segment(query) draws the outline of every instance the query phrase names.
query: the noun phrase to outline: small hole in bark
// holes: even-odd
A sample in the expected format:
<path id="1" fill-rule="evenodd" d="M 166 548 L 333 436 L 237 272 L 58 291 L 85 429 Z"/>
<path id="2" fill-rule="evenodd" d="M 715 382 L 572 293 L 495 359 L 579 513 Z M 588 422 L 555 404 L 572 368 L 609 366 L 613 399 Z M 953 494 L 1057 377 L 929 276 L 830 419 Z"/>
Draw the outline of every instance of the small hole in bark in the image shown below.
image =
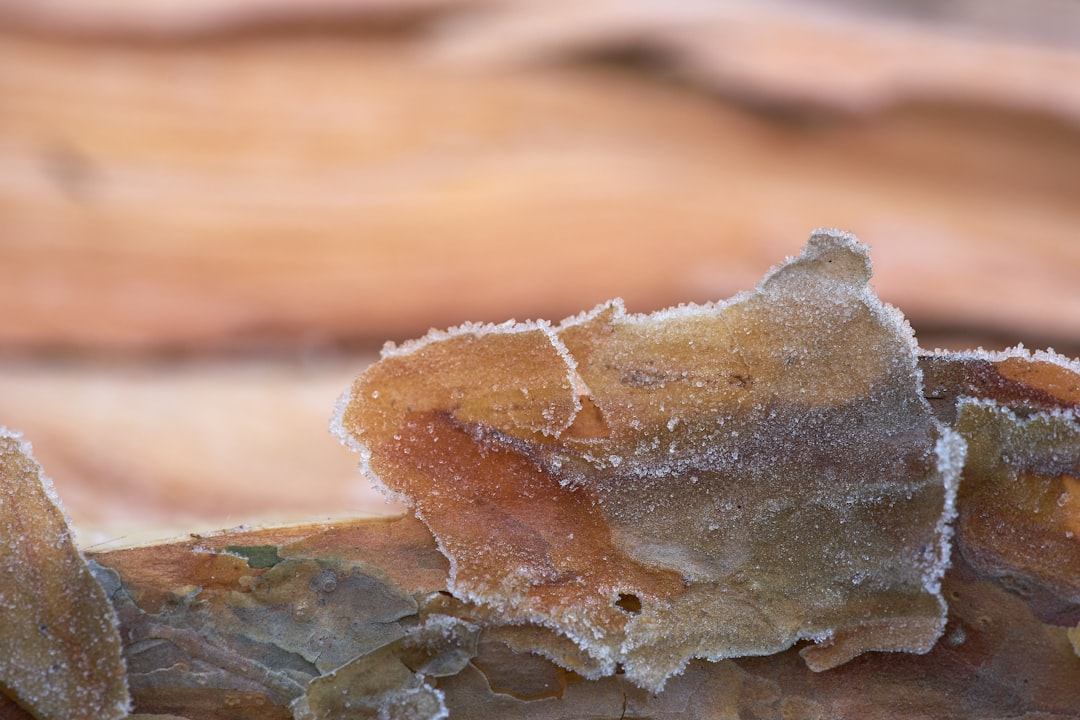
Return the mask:
<path id="1" fill-rule="evenodd" d="M 624 611 L 632 615 L 636 615 L 640 613 L 642 609 L 642 605 L 640 600 L 636 595 L 624 593 L 620 593 L 615 603 L 615 605 Z"/>

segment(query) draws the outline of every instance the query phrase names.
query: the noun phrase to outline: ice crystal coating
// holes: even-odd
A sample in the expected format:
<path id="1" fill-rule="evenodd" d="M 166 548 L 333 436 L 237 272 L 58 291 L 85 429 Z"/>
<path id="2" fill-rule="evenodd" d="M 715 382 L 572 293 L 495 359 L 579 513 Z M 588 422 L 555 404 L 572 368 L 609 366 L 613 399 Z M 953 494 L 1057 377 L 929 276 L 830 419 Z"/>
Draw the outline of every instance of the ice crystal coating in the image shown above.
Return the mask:
<path id="1" fill-rule="evenodd" d="M 1025 598 L 1041 621 L 1072 626 L 1080 615 L 1080 490 L 1080 420 L 1075 410 L 1052 410 L 1020 413 L 994 400 L 967 398 L 960 401 L 956 425 L 972 449 L 960 495 L 965 507 L 957 524 L 961 551 L 972 566 Z"/>
<path id="2" fill-rule="evenodd" d="M 0 634 L 5 644 L 0 650 L 0 693 L 16 700 L 42 720 L 108 720 L 127 716 L 129 700 L 116 616 L 103 591 L 73 543 L 67 523 L 51 485 L 20 435 L 0 426 Z"/>
<path id="3" fill-rule="evenodd" d="M 808 639 L 803 658 L 815 670 L 829 669 L 869 650 L 928 651 L 943 631 L 946 610 L 939 584 L 949 559 L 949 533 L 965 441 L 938 422 L 924 398 L 912 332 L 899 311 L 883 304 L 871 291 L 868 251 L 848 234 L 819 230 L 801 255 L 769 273 L 756 290 L 719 303 L 632 316 L 616 300 L 552 327 L 544 323 L 464 326 L 385 350 L 383 359 L 364 373 L 339 405 L 335 430 L 362 454 L 364 467 L 384 489 L 410 502 L 451 562 L 451 589 L 461 597 L 496 608 L 508 618 L 544 624 L 573 641 L 593 661 L 592 677 L 611 673 L 620 665 L 636 684 L 656 691 L 693 658 L 717 659 L 777 652 Z"/>

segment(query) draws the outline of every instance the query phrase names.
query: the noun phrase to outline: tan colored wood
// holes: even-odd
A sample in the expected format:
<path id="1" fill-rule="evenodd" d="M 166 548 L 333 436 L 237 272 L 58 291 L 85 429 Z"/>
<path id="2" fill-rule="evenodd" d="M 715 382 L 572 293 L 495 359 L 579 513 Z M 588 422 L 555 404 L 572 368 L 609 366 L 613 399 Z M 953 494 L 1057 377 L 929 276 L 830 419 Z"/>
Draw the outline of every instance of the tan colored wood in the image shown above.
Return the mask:
<path id="1" fill-rule="evenodd" d="M 466 0 L 308 0 L 298 3 L 287 0 L 189 0 L 185 2 L 170 0 L 101 0 L 92 6 L 60 0 L 43 0 L 29 4 L 16 0 L 0 0 L 0 21 L 23 30 L 62 34 L 74 37 L 127 37 L 164 39 L 240 30 L 314 23 L 332 26 L 343 21 L 375 26 L 414 21 L 446 8 L 460 8 L 475 4 Z"/>
<path id="2" fill-rule="evenodd" d="M 439 46 L 442 58 L 493 66 L 586 54 L 634 51 L 652 54 L 684 78 L 721 94 L 779 106 L 807 104 L 853 112 L 871 112 L 882 107 L 913 100 L 985 104 L 991 108 L 1023 108 L 1080 120 L 1080 92 L 1075 81 L 1080 74 L 1080 12 L 1074 4 L 1057 0 L 1005 0 L 989 5 L 958 0 L 936 2 L 932 13 L 920 1 L 902 0 L 854 3 L 844 0 L 796 0 L 639 3 L 616 0 L 579 0 L 575 2 L 512 1 L 491 3 L 448 33 Z"/>
<path id="3" fill-rule="evenodd" d="M 931 102 L 809 122 L 748 112 L 729 100 L 624 69 L 575 64 L 496 67 L 455 64 L 424 42 L 430 30 L 402 35 L 252 34 L 173 43 L 76 42 L 13 34 L 0 37 L 0 279 L 0 345 L 21 348 L 207 348 L 415 335 L 427 328 L 473 319 L 566 315 L 617 294 L 638 310 L 724 296 L 753 282 L 772 262 L 796 251 L 814 226 L 842 225 L 875 247 L 878 290 L 921 323 L 995 327 L 1033 343 L 1080 335 L 1076 187 L 1080 187 L 1080 128 L 1064 119 L 1028 114 L 1022 101 L 1011 108 Z M 1062 80 L 1031 75 L 1032 93 L 1054 94 Z"/>
<path id="4" fill-rule="evenodd" d="M 289 363 L 199 363 L 187 366 L 53 366 L 9 364 L 0 367 L 0 414 L 3 424 L 23 430 L 44 470 L 53 480 L 84 546 L 103 542 L 124 544 L 251 522 L 269 523 L 400 512 L 400 506 L 386 504 L 357 471 L 358 457 L 343 447 L 328 431 L 328 422 L 335 400 L 370 358 L 358 357 L 306 366 Z"/>

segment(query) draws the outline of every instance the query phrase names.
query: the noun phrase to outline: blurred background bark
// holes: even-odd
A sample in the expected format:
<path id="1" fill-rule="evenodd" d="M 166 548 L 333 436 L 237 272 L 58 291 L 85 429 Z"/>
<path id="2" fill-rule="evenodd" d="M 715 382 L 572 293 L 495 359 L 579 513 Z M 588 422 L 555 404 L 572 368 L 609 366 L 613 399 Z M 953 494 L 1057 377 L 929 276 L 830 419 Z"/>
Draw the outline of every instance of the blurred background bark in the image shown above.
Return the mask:
<path id="1" fill-rule="evenodd" d="M 458 0 L 275 2 L 0 2 L 0 423 L 25 431 L 88 542 L 114 540 L 224 525 L 389 510 L 354 472 L 356 459 L 324 431 L 335 398 L 389 340 L 464 321 L 566 316 L 618 295 L 635 311 L 720 298 L 752 286 L 770 266 L 797 252 L 815 226 L 842 226 L 872 246 L 878 294 L 905 311 L 925 348 L 1026 344 L 1080 355 L 1080 5 L 1074 0 L 996 3 L 892 1 L 679 2 Z"/>

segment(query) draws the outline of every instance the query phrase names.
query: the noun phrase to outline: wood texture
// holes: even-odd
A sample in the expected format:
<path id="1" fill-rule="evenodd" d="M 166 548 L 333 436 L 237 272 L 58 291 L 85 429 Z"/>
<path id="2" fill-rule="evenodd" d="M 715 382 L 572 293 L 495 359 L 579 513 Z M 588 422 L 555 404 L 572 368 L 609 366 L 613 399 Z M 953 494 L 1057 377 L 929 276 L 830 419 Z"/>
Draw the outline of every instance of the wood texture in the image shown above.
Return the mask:
<path id="1" fill-rule="evenodd" d="M 368 360 L 361 356 L 338 362 L 325 361 L 309 365 L 288 362 L 206 363 L 191 365 L 109 365 L 8 364 L 0 374 L 0 404 L 5 424 L 22 429 L 54 482 L 84 546 L 112 543 L 126 544 L 257 521 L 262 523 L 291 522 L 347 515 L 385 514 L 400 511 L 400 506 L 386 504 L 356 472 L 357 460 L 326 429 L 334 401 Z"/>
<path id="2" fill-rule="evenodd" d="M 975 32 L 961 39 L 937 26 L 862 16 L 764 13 L 730 2 L 703 19 L 679 3 L 642 17 L 623 4 L 547 5 L 496 3 L 472 15 L 450 9 L 389 32 L 358 4 L 346 30 L 263 30 L 253 10 L 236 4 L 236 19 L 171 39 L 69 39 L 64 23 L 0 35 L 0 303 L 11 311 L 0 321 L 0 343 L 9 348 L 135 349 L 234 347 L 406 336 L 468 319 L 563 315 L 620 294 L 632 310 L 725 296 L 750 284 L 777 258 L 795 252 L 812 227 L 842 225 L 874 245 L 880 293 L 920 323 L 998 328 L 1030 342 L 1057 342 L 1080 333 L 1076 191 L 1080 184 L 1080 129 L 1073 99 L 1080 62 L 1072 45 Z M 646 60 L 630 65 L 592 62 L 643 47 Z"/>

